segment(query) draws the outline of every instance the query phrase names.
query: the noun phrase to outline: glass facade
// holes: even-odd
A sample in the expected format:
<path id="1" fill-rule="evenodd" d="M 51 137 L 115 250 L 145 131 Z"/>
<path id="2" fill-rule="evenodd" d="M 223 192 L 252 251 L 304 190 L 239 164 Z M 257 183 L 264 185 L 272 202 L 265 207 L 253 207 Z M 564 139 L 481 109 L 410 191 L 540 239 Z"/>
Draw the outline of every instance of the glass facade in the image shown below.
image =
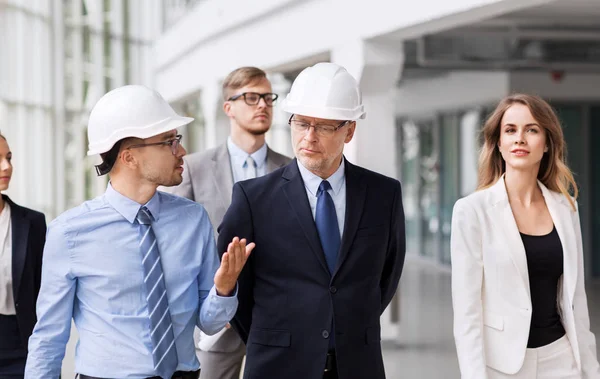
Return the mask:
<path id="1" fill-rule="evenodd" d="M 403 187 L 403 199 L 406 217 L 407 253 L 415 255 L 419 255 L 431 260 L 445 264 L 450 264 L 450 241 L 452 210 L 455 202 L 461 197 L 474 191 L 477 184 L 477 159 L 481 143 L 480 130 L 484 118 L 489 111 L 489 107 L 480 107 L 475 109 L 435 113 L 426 117 L 404 117 L 399 119 L 398 124 L 401 150 L 400 175 Z"/>
<path id="2" fill-rule="evenodd" d="M 4 59 L 0 59 L 0 127 L 6 136 L 15 155 L 14 165 L 15 171 L 8 194 L 17 202 L 43 212 L 51 219 L 63 211 L 103 192 L 106 185 L 106 177 L 98 178 L 92 166 L 100 161 L 98 157 L 87 157 L 87 118 L 92 107 L 103 94 L 112 89 L 130 83 L 152 85 L 152 74 L 150 62 L 151 43 L 159 26 L 155 16 L 159 6 L 158 0 L 74 0 L 52 1 L 24 0 L 0 0 L 0 53 Z"/>
<path id="3" fill-rule="evenodd" d="M 597 147 L 600 143 L 600 134 L 597 130 L 600 126 L 600 105 L 581 102 L 572 102 L 570 103 L 559 103 L 553 104 L 561 121 L 567 146 L 567 162 L 573 173 L 579 189 L 579 196 L 578 200 L 587 273 L 595 277 L 600 276 L 600 255 L 595 253 L 600 247 L 600 219 L 598 215 L 600 211 L 600 202 L 597 197 L 600 192 L 600 166 L 594 164 L 600 157 Z"/>
<path id="4" fill-rule="evenodd" d="M 407 252 L 443 264 L 450 264 L 450 239 L 452 211 L 455 201 L 475 191 L 477 186 L 477 160 L 482 141 L 481 128 L 487 117 L 493 110 L 493 104 L 484 104 L 473 109 L 434 113 L 426 117 L 403 117 L 398 120 L 399 138 L 398 144 L 401 148 L 399 172 L 403 187 L 403 198 L 406 216 Z M 587 273 L 595 277 L 600 275 L 600 255 L 592 253 L 600 248 L 600 197 L 600 166 L 593 163 L 600 161 L 600 150 L 593 147 L 600 145 L 600 104 L 578 102 L 564 103 L 553 103 L 561 121 L 567 146 L 567 163 L 572 170 L 580 190 L 579 205 Z"/>

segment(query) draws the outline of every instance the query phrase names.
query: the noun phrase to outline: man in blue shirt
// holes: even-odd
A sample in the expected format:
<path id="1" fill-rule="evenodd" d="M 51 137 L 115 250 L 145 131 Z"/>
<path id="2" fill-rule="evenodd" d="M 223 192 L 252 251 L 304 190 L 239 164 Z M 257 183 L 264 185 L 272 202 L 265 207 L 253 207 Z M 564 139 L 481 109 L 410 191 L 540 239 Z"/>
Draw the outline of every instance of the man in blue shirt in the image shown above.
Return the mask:
<path id="1" fill-rule="evenodd" d="M 194 119 L 178 116 L 157 92 L 142 86 L 126 86 L 114 90 L 102 97 L 91 112 L 88 129 L 89 147 L 88 155 L 100 154 L 103 162 L 96 167 L 99 175 L 110 173 L 110 181 L 104 194 L 62 214 L 50 224 L 44 254 L 41 289 L 37 307 L 38 320 L 30 341 L 25 378 L 58 378 L 73 318 L 79 333 L 79 341 L 76 348 L 75 367 L 81 378 L 199 378 L 199 364 L 194 351 L 193 330 L 196 325 L 207 334 L 215 334 L 232 318 L 237 308 L 237 278 L 254 245 L 234 237 L 219 265 L 212 226 L 205 210 L 201 205 L 183 198 L 157 191 L 157 187 L 178 185 L 182 179 L 184 150 L 176 129 L 189 123 Z"/>

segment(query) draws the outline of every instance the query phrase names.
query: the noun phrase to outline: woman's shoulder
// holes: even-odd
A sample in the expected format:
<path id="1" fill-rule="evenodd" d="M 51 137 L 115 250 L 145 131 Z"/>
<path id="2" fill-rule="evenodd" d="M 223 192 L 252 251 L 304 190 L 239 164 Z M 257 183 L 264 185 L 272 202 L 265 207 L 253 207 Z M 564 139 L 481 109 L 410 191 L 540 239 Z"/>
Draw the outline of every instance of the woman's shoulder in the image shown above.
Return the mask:
<path id="1" fill-rule="evenodd" d="M 45 220 L 45 215 L 41 212 L 20 205 L 11 200 L 7 195 L 3 195 L 4 198 L 8 203 L 11 208 L 11 213 L 20 213 L 24 217 L 31 220 L 36 221 Z"/>
<path id="2" fill-rule="evenodd" d="M 454 207 L 459 207 L 478 208 L 487 206 L 491 204 L 490 194 L 491 190 L 490 188 L 483 189 L 477 190 L 457 200 Z"/>

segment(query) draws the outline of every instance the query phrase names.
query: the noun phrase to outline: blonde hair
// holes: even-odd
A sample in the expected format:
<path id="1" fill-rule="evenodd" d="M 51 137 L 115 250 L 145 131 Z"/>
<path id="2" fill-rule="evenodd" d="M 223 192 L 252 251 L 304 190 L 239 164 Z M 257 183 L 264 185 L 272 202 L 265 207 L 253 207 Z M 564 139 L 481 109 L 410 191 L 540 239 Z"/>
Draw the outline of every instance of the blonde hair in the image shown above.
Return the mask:
<path id="1" fill-rule="evenodd" d="M 260 81 L 258 80 L 266 79 L 266 73 L 262 70 L 258 68 L 254 67 L 241 67 L 228 74 L 228 75 L 224 80 L 222 87 L 222 94 L 225 101 L 226 101 L 232 96 L 234 91 L 244 87 L 248 85 Z"/>
<path id="2" fill-rule="evenodd" d="M 565 161 L 565 155 L 566 145 L 559 119 L 550 105 L 540 97 L 524 94 L 513 94 L 503 99 L 485 122 L 482 132 L 484 141 L 479 158 L 478 190 L 487 188 L 494 184 L 505 172 L 505 163 L 498 148 L 500 137 L 501 122 L 506 110 L 515 104 L 521 104 L 528 107 L 533 117 L 545 131 L 548 150 L 543 156 L 537 178 L 549 189 L 563 194 L 568 200 L 574 211 L 576 210 L 575 200 L 578 195 L 578 189 L 571 171 Z"/>

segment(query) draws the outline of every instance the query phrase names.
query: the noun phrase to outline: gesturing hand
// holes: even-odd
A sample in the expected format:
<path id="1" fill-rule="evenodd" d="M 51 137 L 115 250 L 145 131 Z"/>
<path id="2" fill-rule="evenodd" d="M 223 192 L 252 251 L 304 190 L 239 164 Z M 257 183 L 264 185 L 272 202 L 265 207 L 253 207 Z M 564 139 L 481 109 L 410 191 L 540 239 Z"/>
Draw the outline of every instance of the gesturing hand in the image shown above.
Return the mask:
<path id="1" fill-rule="evenodd" d="M 221 264 L 214 277 L 214 281 L 217 293 L 220 296 L 231 296 L 234 290 L 239 275 L 251 252 L 254 248 L 256 244 L 252 243 L 246 245 L 246 239 L 239 239 L 238 237 L 234 237 L 232 241 L 228 246 L 227 251 L 222 255 Z"/>

